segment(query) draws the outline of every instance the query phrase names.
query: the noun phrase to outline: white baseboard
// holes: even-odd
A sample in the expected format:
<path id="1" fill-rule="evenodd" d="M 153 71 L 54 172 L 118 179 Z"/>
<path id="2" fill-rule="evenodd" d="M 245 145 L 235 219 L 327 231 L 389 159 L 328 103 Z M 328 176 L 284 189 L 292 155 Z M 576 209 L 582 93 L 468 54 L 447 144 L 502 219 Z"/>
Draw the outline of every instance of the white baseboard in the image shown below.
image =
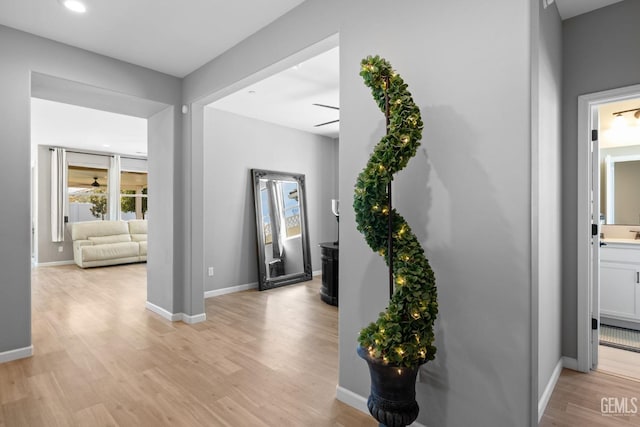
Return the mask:
<path id="1" fill-rule="evenodd" d="M 369 414 L 369 411 L 367 405 L 367 398 L 359 395 L 338 385 L 336 388 L 336 399 L 364 413 Z"/>
<path id="2" fill-rule="evenodd" d="M 199 314 L 195 315 L 188 315 L 184 313 L 171 313 L 163 308 L 156 305 L 148 301 L 146 303 L 146 308 L 151 311 L 172 322 L 178 321 L 182 321 L 188 324 L 193 324 L 205 321 L 206 319 L 206 314 L 204 313 Z"/>
<path id="3" fill-rule="evenodd" d="M 146 308 L 151 311 L 170 321 L 177 321 L 182 320 L 182 313 L 172 313 L 148 301 L 146 303 Z"/>
<path id="4" fill-rule="evenodd" d="M 208 298 L 215 297 L 227 294 L 239 292 L 258 288 L 258 283 L 256 282 L 240 285 L 228 287 L 220 289 L 212 290 L 204 292 L 204 299 Z"/>
<path id="5" fill-rule="evenodd" d="M 19 359 L 30 357 L 33 355 L 33 345 L 27 347 L 11 350 L 3 352 L 0 352 L 0 363 L 8 362 Z"/>
<path id="6" fill-rule="evenodd" d="M 370 415 L 367 404 L 367 398 L 366 398 L 355 393 L 340 386 L 336 386 L 336 399 L 366 414 Z M 417 422 L 413 422 L 409 427 L 427 427 L 422 424 Z"/>
<path id="7" fill-rule="evenodd" d="M 181 319 L 184 323 L 191 324 L 199 323 L 205 321 L 206 321 L 206 313 L 203 313 L 195 315 L 188 315 L 184 313 L 179 313 L 182 315 L 182 319 Z"/>
<path id="8" fill-rule="evenodd" d="M 569 369 L 576 371 L 578 371 L 578 362 L 576 358 L 563 357 L 562 360 L 563 367 Z"/>
<path id="9" fill-rule="evenodd" d="M 54 266 L 71 265 L 75 263 L 74 260 L 67 260 L 63 261 L 59 261 L 42 263 L 35 263 L 36 268 L 37 267 L 47 267 Z"/>
<path id="10" fill-rule="evenodd" d="M 312 276 L 321 276 L 322 274 L 322 270 L 316 270 L 318 271 L 314 271 L 312 272 Z"/>
<path id="11" fill-rule="evenodd" d="M 545 412 L 547 406 L 561 373 L 563 367 L 564 361 L 562 357 L 557 363 L 545 388 L 538 402 L 538 423 Z"/>

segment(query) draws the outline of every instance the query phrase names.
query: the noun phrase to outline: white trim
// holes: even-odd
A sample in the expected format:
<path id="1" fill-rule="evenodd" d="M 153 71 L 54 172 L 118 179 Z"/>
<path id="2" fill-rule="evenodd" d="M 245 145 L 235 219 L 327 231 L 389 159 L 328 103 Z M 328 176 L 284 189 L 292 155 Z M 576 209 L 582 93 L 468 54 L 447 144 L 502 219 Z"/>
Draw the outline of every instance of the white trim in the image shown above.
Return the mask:
<path id="1" fill-rule="evenodd" d="M 256 289 L 258 288 L 258 283 L 256 282 L 246 284 L 234 286 L 218 289 L 207 291 L 204 292 L 204 298 L 210 298 L 228 294 L 233 293 L 249 290 Z"/>
<path id="2" fill-rule="evenodd" d="M 195 315 L 188 315 L 184 313 L 180 313 L 182 318 L 181 319 L 184 323 L 191 324 L 199 323 L 205 321 L 206 321 L 206 313 L 203 313 Z"/>
<path id="3" fill-rule="evenodd" d="M 578 371 L 578 364 L 577 359 L 573 358 L 566 357 L 562 357 L 563 367 L 569 369 L 576 371 Z"/>
<path id="4" fill-rule="evenodd" d="M 590 141 L 591 107 L 606 103 L 635 98 L 640 94 L 640 84 L 627 87 L 578 96 L 578 138 L 576 142 L 578 149 L 577 166 L 578 178 L 577 234 L 577 370 L 583 372 L 589 372 L 591 368 L 591 293 L 590 275 L 592 270 L 590 252 L 591 239 L 590 234 L 591 223 L 590 212 L 590 190 L 589 185 L 591 172 L 590 145 L 584 141 Z"/>
<path id="5" fill-rule="evenodd" d="M 578 99 L 578 168 L 578 181 L 577 234 L 577 256 L 578 260 L 577 283 L 577 358 L 578 370 L 582 372 L 590 372 L 590 357 L 589 353 L 590 331 L 588 327 L 590 315 L 590 303 L 589 280 L 591 268 L 590 249 L 591 240 L 590 233 L 591 222 L 590 213 L 590 190 L 589 186 L 590 162 L 590 144 L 584 141 L 591 141 L 588 136 L 590 131 L 589 126 L 591 119 L 589 101 L 581 95 Z"/>
<path id="6" fill-rule="evenodd" d="M 67 260 L 63 261 L 58 261 L 42 263 L 35 263 L 34 266 L 37 267 L 49 267 L 54 266 L 71 265 L 75 263 L 75 261 L 73 260 Z"/>
<path id="7" fill-rule="evenodd" d="M 321 276 L 322 274 L 322 270 L 317 270 L 312 272 L 312 276 Z"/>
<path id="8" fill-rule="evenodd" d="M 366 414 L 370 415 L 367 404 L 367 398 L 359 395 L 341 386 L 336 386 L 336 399 Z M 427 427 L 422 424 L 417 422 L 413 422 L 409 427 Z"/>
<path id="9" fill-rule="evenodd" d="M 529 260 L 528 267 L 530 274 L 529 304 L 530 322 L 530 335 L 529 339 L 531 351 L 530 365 L 528 366 L 529 377 L 533 379 L 529 384 L 530 394 L 529 392 L 530 409 L 526 412 L 530 420 L 527 424 L 534 425 L 535 415 L 534 411 L 536 407 L 538 394 L 539 360 L 539 331 L 540 327 L 539 322 L 540 310 L 539 306 L 540 257 L 539 249 L 540 237 L 540 207 L 541 203 L 540 194 L 540 128 L 541 124 L 540 111 L 541 107 L 540 60 L 541 55 L 540 16 L 539 3 L 531 0 L 530 5 L 531 12 L 530 23 L 530 67 L 529 71 L 530 81 L 530 120 L 528 129 L 530 137 L 528 170 L 529 180 L 529 212 L 530 218 L 529 231 Z"/>
<path id="10" fill-rule="evenodd" d="M 205 321 L 206 319 L 206 314 L 204 313 L 193 315 L 188 315 L 184 313 L 171 313 L 163 308 L 156 305 L 148 301 L 146 303 L 146 309 L 147 309 L 159 315 L 165 319 L 173 322 L 178 321 L 182 321 L 188 324 L 193 324 Z"/>
<path id="11" fill-rule="evenodd" d="M 168 311 L 163 308 L 156 305 L 146 300 L 146 309 L 147 309 L 159 315 L 167 320 L 172 321 L 177 321 L 182 320 L 183 313 L 177 313 L 175 314 Z"/>
<path id="12" fill-rule="evenodd" d="M 538 422 L 539 422 L 545 411 L 558 380 L 560 376 L 563 367 L 564 361 L 562 357 L 558 361 L 546 386 L 543 392 L 538 401 Z"/>
<path id="13" fill-rule="evenodd" d="M 338 385 L 336 388 L 336 399 L 364 413 L 369 414 L 369 411 L 367 405 L 367 399 L 343 387 Z"/>
<path id="14" fill-rule="evenodd" d="M 33 356 L 33 347 L 32 345 L 22 348 L 6 351 L 0 353 L 0 363 L 10 362 L 11 361 L 29 357 Z"/>

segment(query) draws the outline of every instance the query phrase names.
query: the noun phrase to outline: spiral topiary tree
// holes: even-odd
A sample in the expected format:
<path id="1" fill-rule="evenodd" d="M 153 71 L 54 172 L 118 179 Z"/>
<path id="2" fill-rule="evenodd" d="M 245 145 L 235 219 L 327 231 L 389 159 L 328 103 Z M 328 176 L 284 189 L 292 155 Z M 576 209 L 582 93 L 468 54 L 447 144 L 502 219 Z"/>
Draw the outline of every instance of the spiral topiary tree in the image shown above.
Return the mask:
<path id="1" fill-rule="evenodd" d="M 414 102 L 406 84 L 386 60 L 377 56 L 370 56 L 362 60 L 360 73 L 378 105 L 385 114 L 387 121 L 387 133 L 376 146 L 366 166 L 357 178 L 353 202 L 358 230 L 362 233 L 372 250 L 381 254 L 389 266 L 393 292 L 387 308 L 376 321 L 363 329 L 359 336 L 359 344 L 372 357 L 392 366 L 415 366 L 434 359 L 436 351 L 433 328 L 438 312 L 437 295 L 434 275 L 420 243 L 405 220 L 391 205 L 390 192 L 394 174 L 403 169 L 416 153 L 422 134 L 423 124 L 418 106 Z"/>

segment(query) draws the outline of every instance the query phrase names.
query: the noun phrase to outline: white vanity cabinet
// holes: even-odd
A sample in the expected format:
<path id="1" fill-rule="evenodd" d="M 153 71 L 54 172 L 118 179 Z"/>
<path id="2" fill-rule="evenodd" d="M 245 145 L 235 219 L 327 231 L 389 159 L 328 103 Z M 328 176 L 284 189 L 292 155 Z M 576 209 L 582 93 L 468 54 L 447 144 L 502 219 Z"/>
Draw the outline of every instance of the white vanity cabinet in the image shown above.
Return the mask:
<path id="1" fill-rule="evenodd" d="M 628 242 L 630 243 L 607 242 L 607 246 L 601 247 L 600 258 L 600 315 L 617 320 L 640 323 L 640 242 Z"/>

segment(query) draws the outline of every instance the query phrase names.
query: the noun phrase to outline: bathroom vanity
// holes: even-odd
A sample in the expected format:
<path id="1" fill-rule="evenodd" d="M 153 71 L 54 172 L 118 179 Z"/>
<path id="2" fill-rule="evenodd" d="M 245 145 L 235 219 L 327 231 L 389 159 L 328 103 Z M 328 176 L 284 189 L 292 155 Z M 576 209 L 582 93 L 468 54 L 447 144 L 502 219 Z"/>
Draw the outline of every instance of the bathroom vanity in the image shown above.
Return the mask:
<path id="1" fill-rule="evenodd" d="M 600 253 L 600 314 L 603 319 L 602 323 L 608 323 L 640 330 L 640 240 L 628 239 L 605 239 L 606 246 L 602 247 Z"/>

